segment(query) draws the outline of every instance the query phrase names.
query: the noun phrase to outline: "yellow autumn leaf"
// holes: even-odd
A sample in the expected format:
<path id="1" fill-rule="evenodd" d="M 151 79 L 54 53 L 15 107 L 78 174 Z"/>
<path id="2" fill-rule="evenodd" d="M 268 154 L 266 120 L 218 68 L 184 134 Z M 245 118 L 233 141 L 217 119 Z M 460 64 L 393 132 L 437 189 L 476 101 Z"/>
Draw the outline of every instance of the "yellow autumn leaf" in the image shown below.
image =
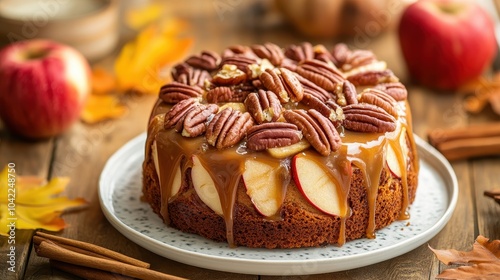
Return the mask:
<path id="1" fill-rule="evenodd" d="M 181 59 L 192 44 L 192 39 L 185 37 L 183 33 L 187 27 L 186 23 L 178 19 L 170 19 L 156 23 L 150 24 L 140 32 L 134 40 L 124 45 L 114 63 L 114 70 L 119 88 L 124 91 L 133 90 L 145 93 L 150 93 L 157 94 L 160 87 L 167 82 L 169 77 L 162 77 L 161 72 L 164 67 Z"/>
<path id="2" fill-rule="evenodd" d="M 129 9 L 126 13 L 125 20 L 128 26 L 132 28 L 137 30 L 150 23 L 158 19 L 162 14 L 164 9 L 162 4 L 157 3 L 153 3 L 140 8 Z"/>
<path id="3" fill-rule="evenodd" d="M 59 177 L 54 178 L 44 185 L 40 184 L 42 180 L 31 177 L 24 178 L 18 175 L 11 169 L 6 166 L 0 174 L 0 235 L 9 235 L 12 228 L 21 229 L 43 229 L 51 231 L 59 231 L 66 226 L 64 220 L 59 216 L 66 210 L 86 204 L 85 200 L 80 198 L 74 199 L 69 199 L 66 197 L 56 196 L 63 191 L 69 182 L 69 178 Z"/>
<path id="4" fill-rule="evenodd" d="M 92 124 L 108 119 L 114 119 L 120 117 L 125 114 L 129 110 L 126 106 L 121 104 L 116 96 L 110 95 L 97 95 L 91 94 L 88 98 L 84 109 L 81 115 L 81 118 L 85 123 Z"/>

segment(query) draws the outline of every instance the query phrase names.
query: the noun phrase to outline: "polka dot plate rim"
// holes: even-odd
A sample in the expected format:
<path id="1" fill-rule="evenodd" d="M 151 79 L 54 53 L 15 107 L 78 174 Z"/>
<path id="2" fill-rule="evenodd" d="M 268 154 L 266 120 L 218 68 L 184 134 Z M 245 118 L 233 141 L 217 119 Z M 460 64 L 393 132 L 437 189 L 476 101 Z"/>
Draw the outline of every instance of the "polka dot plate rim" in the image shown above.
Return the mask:
<path id="1" fill-rule="evenodd" d="M 151 209 L 147 203 L 141 201 L 142 167 L 146 134 L 142 133 L 128 142 L 109 158 L 100 176 L 98 193 L 102 211 L 110 223 L 127 238 L 146 249 L 167 258 L 198 267 L 228 272 L 265 275 L 302 275 L 324 273 L 347 270 L 366 266 L 390 259 L 408 252 L 424 244 L 441 231 L 451 217 L 456 205 L 458 196 L 458 185 L 456 176 L 449 162 L 437 151 L 422 139 L 415 135 L 420 161 L 419 185 L 415 201 L 409 210 L 410 220 L 398 221 L 376 232 L 376 239 L 365 238 L 348 242 L 341 247 L 331 246 L 316 248 L 282 249 L 260 249 L 241 247 L 231 248 L 225 243 L 215 242 L 193 234 L 189 234 L 167 227 Z"/>

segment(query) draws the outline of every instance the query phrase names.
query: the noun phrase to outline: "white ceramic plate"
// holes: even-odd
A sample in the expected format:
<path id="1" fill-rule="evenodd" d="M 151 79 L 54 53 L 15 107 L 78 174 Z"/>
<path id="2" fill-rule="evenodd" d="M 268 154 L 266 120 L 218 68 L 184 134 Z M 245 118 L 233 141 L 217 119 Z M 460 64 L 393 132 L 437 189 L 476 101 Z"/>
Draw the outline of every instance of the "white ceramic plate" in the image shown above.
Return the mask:
<path id="1" fill-rule="evenodd" d="M 438 233 L 449 220 L 455 207 L 458 194 L 457 180 L 453 170 L 447 160 L 432 147 L 420 138 L 416 137 L 420 160 L 419 186 L 417 191 L 416 200 L 409 210 L 411 217 L 408 221 L 398 221 L 383 229 L 376 232 L 376 239 L 363 239 L 347 242 L 343 247 L 331 246 L 316 248 L 292 249 L 255 249 L 242 247 L 229 248 L 227 244 L 214 242 L 193 234 L 187 234 L 164 225 L 159 217 L 153 212 L 148 204 L 140 201 L 142 181 L 142 164 L 146 134 L 141 134 L 119 149 L 108 161 L 101 174 L 99 193 L 102 210 L 109 221 L 115 228 L 135 243 L 155 253 L 170 259 L 195 266 L 229 272 L 266 275 L 299 275 L 323 273 L 346 270 L 365 266 L 393 258 L 408 252 L 425 243 Z"/>

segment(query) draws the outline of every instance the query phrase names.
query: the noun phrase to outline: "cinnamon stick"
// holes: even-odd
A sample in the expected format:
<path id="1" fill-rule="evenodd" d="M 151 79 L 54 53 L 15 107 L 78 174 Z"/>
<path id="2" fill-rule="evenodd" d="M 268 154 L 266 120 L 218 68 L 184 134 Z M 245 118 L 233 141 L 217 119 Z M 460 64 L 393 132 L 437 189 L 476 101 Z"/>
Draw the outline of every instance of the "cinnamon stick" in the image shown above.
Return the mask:
<path id="1" fill-rule="evenodd" d="M 96 269 L 88 268 L 80 266 L 53 260 L 49 260 L 52 267 L 79 277 L 84 279 L 91 280 L 100 280 L 104 279 L 109 280 L 128 280 L 137 279 L 129 277 Z"/>
<path id="2" fill-rule="evenodd" d="M 494 199 L 496 202 L 500 204 L 500 189 L 493 189 L 495 190 L 484 191 L 484 195 Z"/>
<path id="3" fill-rule="evenodd" d="M 172 280 L 185 279 L 170 275 L 165 274 L 142 267 L 135 266 L 127 263 L 123 263 L 115 260 L 105 259 L 78 253 L 59 246 L 51 241 L 41 241 L 39 245 L 35 248 L 37 255 L 54 260 L 88 268 L 96 269 L 141 279 L 162 280 Z"/>
<path id="4" fill-rule="evenodd" d="M 104 259 L 110 259 L 118 261 L 140 267 L 149 268 L 150 264 L 141 261 L 119 253 L 96 245 L 84 242 L 66 238 L 45 233 L 38 231 L 33 238 L 34 242 L 38 245 L 44 240 L 50 240 L 60 245 L 65 247 L 70 250 L 96 257 L 100 257 Z"/>
<path id="5" fill-rule="evenodd" d="M 435 129 L 428 134 L 429 142 L 449 160 L 457 160 L 485 156 L 500 155 L 500 123 L 488 123 L 490 124 L 471 125 L 459 128 L 441 129 Z"/>

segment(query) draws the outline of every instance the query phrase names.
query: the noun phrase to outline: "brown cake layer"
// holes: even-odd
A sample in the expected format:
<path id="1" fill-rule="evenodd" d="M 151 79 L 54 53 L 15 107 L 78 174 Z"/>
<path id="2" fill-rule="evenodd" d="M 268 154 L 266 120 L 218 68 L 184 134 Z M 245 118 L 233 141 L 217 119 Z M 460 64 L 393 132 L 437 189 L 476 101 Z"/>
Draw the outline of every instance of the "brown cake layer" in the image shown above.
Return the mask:
<path id="1" fill-rule="evenodd" d="M 328 52 L 324 46 L 313 46 L 309 43 L 283 48 L 268 43 L 263 45 L 230 47 L 219 54 L 208 51 L 191 57 L 174 67 L 172 74 L 174 81 L 161 88 L 158 101 L 151 114 L 143 166 L 143 198 L 168 226 L 235 246 L 275 248 L 293 248 L 339 244 L 363 237 L 376 238 L 375 231 L 399 219 L 408 219 L 407 208 L 414 200 L 418 182 L 418 156 L 412 133 L 410 109 L 407 100 L 407 91 L 390 70 L 369 51 L 349 49 L 341 43 Z M 254 194 L 255 190 L 243 179 L 247 162 L 261 162 L 273 167 L 279 182 L 269 186 L 272 191 L 268 198 L 279 205 L 268 214 L 256 200 L 267 200 Z M 336 214 L 313 201 L 304 186 L 298 186 L 299 176 L 320 176 L 324 174 L 336 188 L 338 207 Z M 303 175 L 298 175 L 297 159 L 314 162 L 320 171 L 301 170 Z M 201 173 L 195 173 L 196 177 L 206 171 L 202 186 L 196 185 L 192 173 L 196 164 Z M 282 152 L 288 147 L 296 147 L 293 153 Z M 204 194 L 200 187 L 213 191 Z"/>
<path id="2" fill-rule="evenodd" d="M 283 206 L 280 220 L 269 220 L 264 218 L 256 211 L 246 193 L 244 186 L 240 183 L 238 189 L 238 202 L 235 208 L 234 241 L 236 246 L 275 248 L 292 248 L 318 246 L 337 243 L 339 239 L 340 218 L 324 214 L 313 207 L 305 200 L 292 181 Z M 170 204 L 168 210 L 171 221 L 170 226 L 189 233 L 194 233 L 216 241 L 226 241 L 226 232 L 224 219 L 216 214 L 201 201 L 194 190 L 188 173 L 187 180 L 183 184 L 180 195 Z M 388 172 L 384 171 L 380 179 L 379 195 L 377 199 L 375 219 L 376 229 L 382 228 L 397 220 L 401 213 L 403 197 L 403 192 L 400 180 L 392 178 Z M 354 173 L 348 200 L 353 213 L 346 221 L 346 241 L 362 238 L 366 236 L 369 215 L 368 200 L 362 177 L 358 168 Z M 154 165 L 151 160 L 145 166 L 143 191 L 145 200 L 149 202 L 154 212 L 160 215 L 160 188 Z M 412 166 L 408 174 L 410 202 L 414 202 L 416 189 L 417 175 Z"/>

